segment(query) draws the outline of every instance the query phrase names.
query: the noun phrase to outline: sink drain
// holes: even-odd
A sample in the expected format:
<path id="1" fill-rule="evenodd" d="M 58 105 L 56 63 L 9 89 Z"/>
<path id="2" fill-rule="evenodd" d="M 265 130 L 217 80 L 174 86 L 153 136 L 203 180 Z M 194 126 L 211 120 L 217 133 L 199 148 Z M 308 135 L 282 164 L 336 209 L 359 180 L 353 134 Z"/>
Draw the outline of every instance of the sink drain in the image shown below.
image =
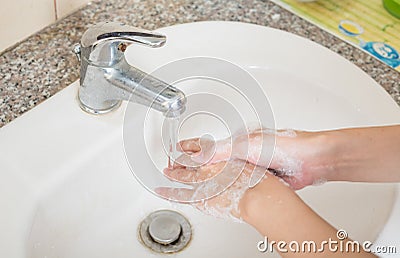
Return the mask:
<path id="1" fill-rule="evenodd" d="M 192 233 L 191 230 L 191 226 L 188 220 L 184 216 L 177 212 L 169 210 L 159 210 L 148 215 L 139 225 L 139 234 L 141 242 L 147 247 L 156 252 L 168 254 L 178 252 L 185 248 L 190 241 Z"/>

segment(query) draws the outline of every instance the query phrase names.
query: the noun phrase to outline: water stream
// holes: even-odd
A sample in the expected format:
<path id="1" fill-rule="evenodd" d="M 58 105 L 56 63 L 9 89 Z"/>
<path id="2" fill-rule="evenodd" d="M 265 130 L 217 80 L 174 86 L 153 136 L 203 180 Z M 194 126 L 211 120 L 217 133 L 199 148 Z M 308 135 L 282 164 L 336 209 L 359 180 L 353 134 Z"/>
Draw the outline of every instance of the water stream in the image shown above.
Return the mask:
<path id="1" fill-rule="evenodd" d="M 175 161 L 179 154 L 177 148 L 178 141 L 179 125 L 179 117 L 175 118 L 166 118 L 165 122 L 166 136 L 165 140 L 166 139 L 167 140 L 166 144 L 168 159 L 168 167 L 172 167 Z"/>

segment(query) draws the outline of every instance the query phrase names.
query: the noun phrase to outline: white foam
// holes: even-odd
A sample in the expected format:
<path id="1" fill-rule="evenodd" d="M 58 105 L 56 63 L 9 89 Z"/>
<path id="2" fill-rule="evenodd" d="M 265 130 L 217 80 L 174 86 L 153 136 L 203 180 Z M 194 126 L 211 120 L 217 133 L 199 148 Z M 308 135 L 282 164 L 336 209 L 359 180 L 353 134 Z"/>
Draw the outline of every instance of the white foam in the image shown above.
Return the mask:
<path id="1" fill-rule="evenodd" d="M 235 183 L 226 189 L 217 196 L 209 199 L 205 199 L 199 202 L 194 203 L 193 206 L 205 213 L 214 217 L 223 219 L 232 220 L 236 222 L 243 222 L 242 219 L 235 217 L 240 214 L 239 203 L 244 194 L 249 188 L 249 182 L 252 171 L 247 170 L 241 173 Z M 267 163 L 261 156 L 263 151 L 263 141 L 270 140 L 271 136 L 284 137 L 297 137 L 295 130 L 280 130 L 278 131 L 265 128 L 255 129 L 252 132 L 260 134 L 253 137 L 249 151 L 249 159 L 262 162 Z M 290 155 L 279 147 L 275 146 L 274 153 L 274 160 L 282 175 L 294 177 L 301 180 L 301 170 L 303 162 Z M 201 197 L 206 197 L 218 190 L 220 182 L 215 181 L 208 184 L 204 184 L 196 189 L 193 195 L 193 200 L 197 200 Z M 229 171 L 238 171 L 244 168 L 245 162 L 238 160 L 229 160 L 227 170 L 223 172 L 226 177 L 224 180 L 232 180 Z M 231 151 L 232 145 L 230 140 L 226 139 L 217 143 L 216 155 L 220 152 L 226 153 Z M 243 135 L 236 134 L 233 138 L 234 142 L 239 136 L 248 137 L 248 129 Z M 284 184 L 290 186 L 282 179 L 279 180 Z M 213 164 L 222 160 L 214 159 Z M 214 171 L 209 171 L 211 175 L 217 173 Z M 259 166 L 254 169 L 260 169 Z"/>
<path id="2" fill-rule="evenodd" d="M 239 207 L 239 203 L 243 196 L 245 192 L 249 189 L 248 184 L 250 177 L 251 171 L 247 170 L 249 168 L 244 168 L 245 162 L 237 160 L 229 161 L 229 169 L 235 170 L 240 169 L 246 169 L 246 171 L 243 171 L 237 180 L 229 187 L 222 192 L 218 196 L 198 202 L 192 205 L 204 213 L 211 216 L 222 219 L 235 221 L 236 222 L 243 222 L 242 219 L 237 217 L 240 213 Z M 209 191 L 214 191 L 211 183 L 205 188 L 197 189 L 197 190 L 193 197 L 195 198 L 198 197 L 199 191 L 202 194 Z"/>

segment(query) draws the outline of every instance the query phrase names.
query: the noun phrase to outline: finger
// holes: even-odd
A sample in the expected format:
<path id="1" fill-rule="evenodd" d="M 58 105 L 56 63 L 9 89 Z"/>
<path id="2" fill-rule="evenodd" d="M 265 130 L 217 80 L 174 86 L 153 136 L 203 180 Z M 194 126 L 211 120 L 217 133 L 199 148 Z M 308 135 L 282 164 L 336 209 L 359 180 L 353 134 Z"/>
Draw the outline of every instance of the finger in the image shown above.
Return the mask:
<path id="1" fill-rule="evenodd" d="M 218 163 L 214 163 L 203 166 L 199 168 L 199 171 L 202 176 L 201 178 L 208 179 L 213 177 L 222 172 L 227 166 L 228 165 L 227 162 L 220 162 Z M 227 169 L 229 169 L 228 167 Z"/>
<path id="2" fill-rule="evenodd" d="M 164 174 L 169 178 L 175 181 L 186 183 L 200 183 L 212 178 L 218 174 L 226 168 L 228 162 L 220 162 L 216 163 L 207 165 L 196 168 L 198 169 L 185 168 L 187 167 L 168 168 L 164 169 Z M 231 170 L 230 165 L 227 169 Z"/>
<path id="3" fill-rule="evenodd" d="M 176 159 L 174 161 L 173 168 L 180 168 L 184 167 L 191 168 L 198 168 L 198 167 L 203 164 L 196 162 L 198 161 L 193 160 L 192 156 L 185 153 L 181 155 Z"/>
<path id="4" fill-rule="evenodd" d="M 194 161 L 202 165 L 204 165 L 213 161 L 213 163 L 223 160 L 214 160 L 215 157 L 216 159 L 217 149 L 217 143 L 216 141 L 205 138 L 200 138 L 199 144 L 200 146 L 200 151 L 192 154 L 191 156 L 193 161 Z M 222 152 L 221 155 L 223 154 Z"/>
<path id="5" fill-rule="evenodd" d="M 200 139 L 198 138 L 191 138 L 193 139 L 189 139 L 183 140 L 179 142 L 177 147 L 181 150 L 185 152 L 193 153 L 198 152 L 201 150 L 200 143 Z"/>
<path id="6" fill-rule="evenodd" d="M 155 189 L 155 192 L 162 197 L 169 200 L 185 203 L 190 203 L 193 195 L 193 190 L 181 188 L 160 187 L 159 187 Z"/>
<path id="7" fill-rule="evenodd" d="M 207 192 L 198 192 L 197 189 L 180 188 L 166 187 L 158 187 L 154 189 L 155 193 L 162 197 L 166 199 L 183 203 L 187 203 L 194 204 L 198 203 L 206 199 L 208 199 L 207 194 Z"/>
<path id="8" fill-rule="evenodd" d="M 186 163 L 180 162 L 179 162 L 177 158 L 173 163 L 172 166 L 169 167 L 173 169 L 180 168 L 184 168 L 187 166 L 183 165 Z"/>
<path id="9" fill-rule="evenodd" d="M 198 174 L 197 171 L 193 170 L 189 170 L 185 168 L 175 168 L 171 169 L 168 168 L 164 169 L 164 175 L 165 175 L 169 178 L 175 181 L 183 183 L 193 183 L 197 181 L 198 180 L 197 178 Z"/>
<path id="10" fill-rule="evenodd" d="M 178 159 L 176 159 L 176 162 L 183 166 L 190 167 L 196 167 L 204 165 L 212 160 L 215 154 L 216 146 L 215 141 L 204 137 L 200 138 L 196 138 L 184 140 L 179 143 L 181 151 L 185 153 Z"/>
<path id="11" fill-rule="evenodd" d="M 251 133 L 258 133 L 266 131 L 269 131 L 269 129 L 264 128 L 260 127 L 259 128 L 255 128 L 257 129 L 251 131 Z"/>

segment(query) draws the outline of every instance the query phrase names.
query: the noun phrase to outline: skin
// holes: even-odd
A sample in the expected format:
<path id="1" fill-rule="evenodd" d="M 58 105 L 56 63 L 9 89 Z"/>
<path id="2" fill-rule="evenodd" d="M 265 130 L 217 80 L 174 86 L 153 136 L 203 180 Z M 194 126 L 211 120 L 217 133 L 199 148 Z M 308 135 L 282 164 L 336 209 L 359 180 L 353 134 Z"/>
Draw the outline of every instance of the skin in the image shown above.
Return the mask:
<path id="1" fill-rule="evenodd" d="M 330 181 L 374 182 L 400 182 L 400 173 L 399 169 L 400 165 L 400 126 L 387 126 L 385 127 L 375 127 L 355 129 L 351 129 L 332 131 L 327 132 L 325 138 L 333 150 L 333 155 L 337 155 L 333 162 L 333 169 L 332 173 L 323 173 L 317 176 L 325 176 Z"/>
<path id="2" fill-rule="evenodd" d="M 296 137 L 276 135 L 276 147 L 291 158 L 302 162 L 297 174 L 293 176 L 282 176 L 293 188 L 297 190 L 321 180 L 330 181 L 373 182 L 400 182 L 400 173 L 398 169 L 400 165 L 400 125 L 390 126 L 359 128 L 314 132 L 296 131 Z M 218 146 L 215 152 L 216 159 L 208 159 L 208 163 L 235 158 L 245 160 L 255 165 L 266 167 L 277 170 L 283 170 L 285 165 L 281 162 L 279 154 L 274 153 L 271 161 L 263 159 L 261 153 L 255 148 L 256 153 L 252 153 L 253 149 L 248 147 L 249 151 L 243 151 L 236 149 L 234 154 L 229 150 L 222 153 L 218 152 Z M 243 137 L 238 137 L 239 141 L 248 141 L 250 145 L 261 145 L 254 139 L 270 142 L 271 133 L 255 132 Z M 190 139 L 181 142 L 182 149 L 191 152 L 198 152 L 202 150 L 197 139 Z M 261 157 L 253 159 L 247 157 Z M 227 143 L 226 138 L 222 143 Z M 217 147 L 220 142 L 215 142 Z M 203 161 L 198 158 L 198 162 Z"/>
<path id="3" fill-rule="evenodd" d="M 274 241 L 299 242 L 313 240 L 318 244 L 329 239 L 337 240 L 336 235 L 337 230 L 324 220 L 303 202 L 293 190 L 300 189 L 322 179 L 330 181 L 377 182 L 400 182 L 400 173 L 398 169 L 400 165 L 400 126 L 387 126 L 383 127 L 359 128 L 319 132 L 296 132 L 296 137 L 276 134 L 276 147 L 285 155 L 301 162 L 295 174 L 281 176 L 290 186 L 285 185 L 280 178 L 268 173 L 259 184 L 252 188 L 246 188 L 237 205 L 237 209 L 231 209 L 231 215 L 241 219 L 252 226 L 269 239 Z M 240 176 L 247 180 L 255 167 L 264 166 L 280 171 L 287 169 L 276 151 L 271 161 L 263 160 L 263 153 L 254 153 L 244 152 L 237 148 L 225 148 L 229 143 L 228 139 L 212 144 L 202 144 L 196 139 L 190 139 L 181 142 L 181 148 L 190 156 L 196 157 L 196 164 L 205 162 L 196 169 L 190 168 L 178 163 L 173 167 L 166 169 L 165 173 L 170 177 L 180 180 L 190 172 L 196 175 L 188 180 L 208 179 L 205 175 L 212 176 L 234 160 L 242 160 L 245 164 L 244 174 Z M 204 211 L 204 204 L 210 207 L 233 206 L 228 197 L 230 191 L 235 191 L 247 186 L 240 179 L 223 193 L 204 202 L 195 204 L 197 208 Z M 325 247 L 325 252 L 317 253 L 296 253 L 290 252 L 280 254 L 284 257 L 376 257 L 369 253 L 351 253 L 331 252 Z M 261 145 L 260 141 L 270 141 L 271 132 L 256 131 L 243 138 L 252 145 Z M 161 189 L 160 194 L 167 196 L 175 193 L 166 189 Z M 259 148 L 249 148 L 250 151 L 260 152 Z M 213 151 L 211 158 L 209 154 L 202 156 L 202 152 L 206 153 Z M 241 141 L 241 137 L 237 137 L 235 141 Z M 242 146 L 236 142 L 235 146 Z"/>
<path id="4" fill-rule="evenodd" d="M 299 243 L 312 240 L 317 244 L 317 248 L 321 247 L 321 242 L 326 241 L 330 238 L 337 241 L 336 234 L 337 230 L 317 214 L 307 205 L 303 202 L 293 190 L 283 184 L 274 176 L 270 176 L 254 187 L 246 191 L 242 199 L 239 204 L 240 214 L 246 222 L 254 227 L 261 235 L 268 236 L 268 238 L 277 242 L 282 241 L 289 243 L 296 240 Z M 323 252 L 312 253 L 304 252 L 291 252 L 289 248 L 287 253 L 280 253 L 282 257 L 376 257 L 372 254 L 363 252 L 355 253 L 330 252 L 326 247 Z"/>

